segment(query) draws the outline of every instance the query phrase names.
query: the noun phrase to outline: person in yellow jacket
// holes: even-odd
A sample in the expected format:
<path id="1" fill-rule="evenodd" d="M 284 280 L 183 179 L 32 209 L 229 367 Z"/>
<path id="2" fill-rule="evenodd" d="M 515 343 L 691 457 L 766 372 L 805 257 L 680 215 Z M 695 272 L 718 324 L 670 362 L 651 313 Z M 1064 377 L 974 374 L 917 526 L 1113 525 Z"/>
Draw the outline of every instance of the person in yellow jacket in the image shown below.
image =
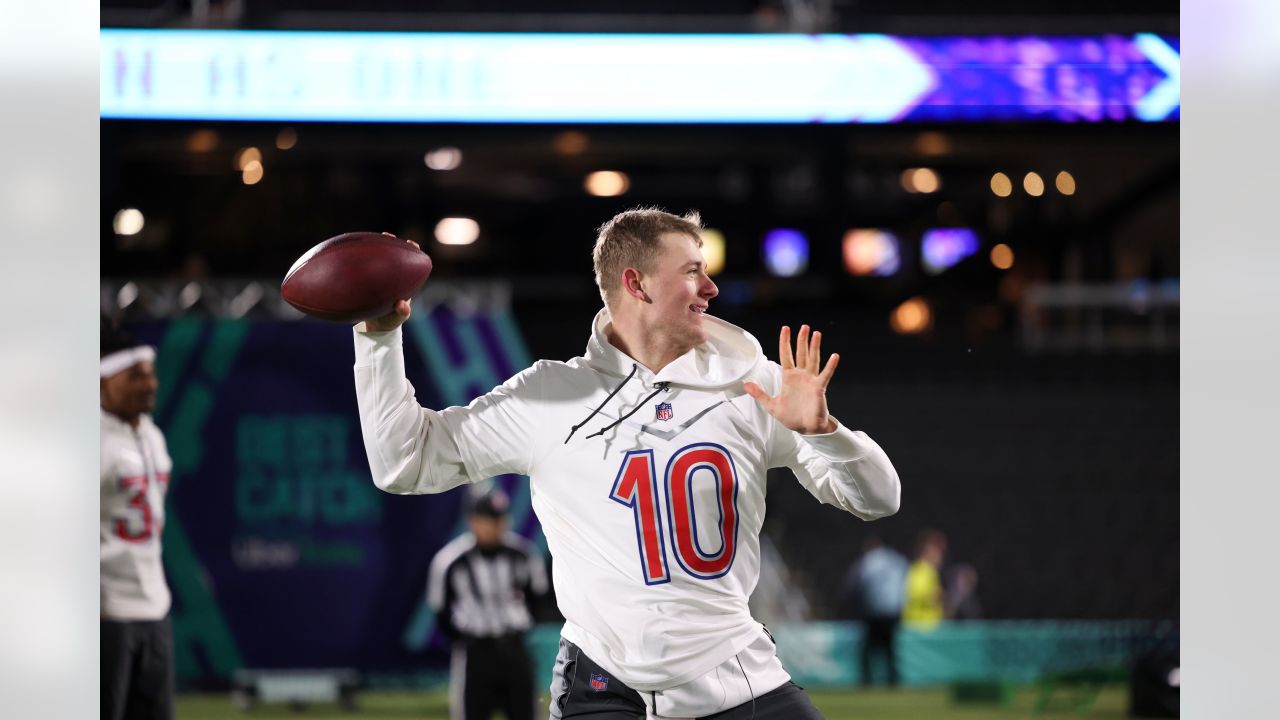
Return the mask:
<path id="1" fill-rule="evenodd" d="M 944 617 L 944 597 L 940 571 L 946 551 L 946 537 L 942 532 L 935 530 L 925 530 L 921 534 L 917 544 L 916 556 L 907 573 L 905 597 L 902 619 L 905 626 L 917 629 L 933 629 Z"/>

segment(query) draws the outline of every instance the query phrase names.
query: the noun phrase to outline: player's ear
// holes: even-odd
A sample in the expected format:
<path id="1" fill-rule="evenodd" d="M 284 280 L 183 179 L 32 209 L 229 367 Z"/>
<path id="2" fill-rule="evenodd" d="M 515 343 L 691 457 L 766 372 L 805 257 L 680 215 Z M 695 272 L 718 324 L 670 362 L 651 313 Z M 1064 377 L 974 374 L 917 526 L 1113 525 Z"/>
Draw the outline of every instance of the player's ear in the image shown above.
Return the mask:
<path id="1" fill-rule="evenodd" d="M 643 287 L 643 277 L 640 271 L 635 268 L 629 267 L 622 272 L 622 287 L 625 293 L 630 296 L 647 303 L 652 302 Z"/>

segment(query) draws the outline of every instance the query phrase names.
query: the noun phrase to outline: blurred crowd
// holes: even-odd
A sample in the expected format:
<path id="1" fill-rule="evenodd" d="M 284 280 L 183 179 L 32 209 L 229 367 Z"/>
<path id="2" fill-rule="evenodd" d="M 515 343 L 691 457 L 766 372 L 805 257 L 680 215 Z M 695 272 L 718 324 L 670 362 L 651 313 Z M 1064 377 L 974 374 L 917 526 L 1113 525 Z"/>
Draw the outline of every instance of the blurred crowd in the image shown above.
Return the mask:
<path id="1" fill-rule="evenodd" d="M 947 563 L 947 539 L 945 534 L 936 529 L 925 529 L 918 535 L 912 559 L 886 544 L 876 535 L 869 536 L 864 543 L 862 554 L 849 569 L 844 584 L 845 599 L 853 615 L 863 622 L 864 633 L 860 659 L 862 680 L 869 685 L 878 676 L 874 671 L 878 659 L 885 668 L 888 685 L 896 686 L 899 682 L 895 640 L 899 627 L 904 625 L 917 630 L 931 630 L 944 620 L 973 620 L 983 616 L 977 592 L 978 576 L 976 568 L 966 563 Z"/>

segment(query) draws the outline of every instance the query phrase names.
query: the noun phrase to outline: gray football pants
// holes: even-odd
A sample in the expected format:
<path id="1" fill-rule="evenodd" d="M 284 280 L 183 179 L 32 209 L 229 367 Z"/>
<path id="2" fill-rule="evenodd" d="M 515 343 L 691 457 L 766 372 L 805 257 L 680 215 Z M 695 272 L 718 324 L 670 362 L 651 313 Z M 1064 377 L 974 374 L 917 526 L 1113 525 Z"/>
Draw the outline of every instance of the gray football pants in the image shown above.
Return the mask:
<path id="1" fill-rule="evenodd" d="M 156 621 L 100 621 L 100 719 L 105 720 L 172 720 L 174 683 L 171 621 L 167 618 Z"/>

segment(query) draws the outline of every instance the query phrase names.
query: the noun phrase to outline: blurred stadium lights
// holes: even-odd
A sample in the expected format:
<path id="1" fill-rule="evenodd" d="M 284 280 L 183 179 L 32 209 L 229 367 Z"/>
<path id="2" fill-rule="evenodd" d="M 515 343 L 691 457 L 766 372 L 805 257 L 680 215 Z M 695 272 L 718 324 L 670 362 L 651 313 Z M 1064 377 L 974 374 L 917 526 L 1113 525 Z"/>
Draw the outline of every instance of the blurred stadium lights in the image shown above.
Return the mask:
<path id="1" fill-rule="evenodd" d="M 1068 196 L 1073 195 L 1076 191 L 1076 182 L 1073 176 L 1065 170 L 1058 173 L 1055 179 L 1055 185 L 1060 194 Z"/>
<path id="2" fill-rule="evenodd" d="M 1040 175 L 1033 171 L 1026 174 L 1023 180 L 1023 188 L 1028 195 L 1038 197 L 1044 194 L 1045 187 L 1044 182 Z"/>
<path id="3" fill-rule="evenodd" d="M 624 194 L 630 187 L 630 178 L 624 172 L 603 170 L 593 172 L 587 175 L 584 181 L 584 188 L 591 195 L 603 197 L 612 197 Z"/>
<path id="4" fill-rule="evenodd" d="M 843 239 L 843 257 L 845 266 L 849 273 L 856 276 L 890 276 L 897 272 L 900 266 L 900 255 L 898 238 L 888 231 L 879 229 L 853 229 L 847 231 Z"/>
<path id="5" fill-rule="evenodd" d="M 926 194 L 935 192 L 941 188 L 941 182 L 938 174 L 934 169 L 922 167 L 918 168 L 908 168 L 901 173 L 901 185 L 908 192 Z"/>
<path id="6" fill-rule="evenodd" d="M 186 148 L 189 152 L 198 153 L 203 153 L 210 152 L 218 146 L 220 139 L 219 135 L 216 130 L 207 129 L 199 129 L 191 132 L 186 141 Z"/>
<path id="7" fill-rule="evenodd" d="M 994 246 L 990 253 L 990 259 L 994 267 L 1001 270 L 1008 270 L 1013 266 L 1015 257 L 1010 245 L 1001 243 Z"/>
<path id="8" fill-rule="evenodd" d="M 788 228 L 777 228 L 766 233 L 762 245 L 764 262 L 769 274 L 781 277 L 791 277 L 802 274 L 808 268 L 809 252 L 809 241 L 806 235 L 799 230 Z"/>
<path id="9" fill-rule="evenodd" d="M 249 160 L 244 165 L 242 171 L 242 182 L 246 185 L 254 185 L 261 181 L 264 175 L 264 168 L 262 162 L 258 160 Z"/>
<path id="10" fill-rule="evenodd" d="M 137 284 L 133 282 L 126 282 L 119 290 L 116 294 L 116 299 L 117 307 L 122 310 L 127 308 L 138 298 L 139 292 Z"/>
<path id="11" fill-rule="evenodd" d="M 899 334 L 917 334 L 922 333 L 930 329 L 933 323 L 933 313 L 930 305 L 923 297 L 913 297 L 903 302 L 894 309 L 890 316 L 890 325 L 893 331 Z"/>
<path id="12" fill-rule="evenodd" d="M 276 139 L 276 147 L 281 150 L 290 150 L 296 146 L 298 138 L 298 133 L 293 127 L 287 127 L 280 130 Z"/>
<path id="13" fill-rule="evenodd" d="M 914 145 L 916 151 L 925 156 L 936 157 L 945 155 L 951 152 L 951 142 L 948 136 L 940 132 L 934 131 L 927 131 L 917 136 Z"/>
<path id="14" fill-rule="evenodd" d="M 255 162 L 261 164 L 263 157 L 260 150 L 256 147 L 251 147 L 240 148 L 236 154 L 234 164 L 235 169 L 239 171 L 244 171 L 250 163 Z"/>
<path id="15" fill-rule="evenodd" d="M 266 281 L 247 278 L 236 278 L 184 280 L 173 278 L 123 281 L 119 279 L 103 278 L 100 299 L 100 312 L 107 317 L 123 316 L 130 320 L 168 319 L 187 311 L 183 301 L 194 297 L 201 314 L 213 318 L 234 318 L 248 316 L 280 320 L 300 320 L 307 317 L 282 299 L 277 281 Z M 415 312 L 441 305 L 457 310 L 509 311 L 511 306 L 512 281 L 459 281 L 443 279 L 430 283 L 415 296 Z M 525 278 L 536 283 L 537 278 Z"/>
<path id="16" fill-rule="evenodd" d="M 428 151 L 424 156 L 424 164 L 430 169 L 438 171 L 452 171 L 461 165 L 463 158 L 463 154 L 461 150 L 455 147 L 445 146 Z"/>
<path id="17" fill-rule="evenodd" d="M 925 231 L 921 240 L 921 255 L 923 268 L 927 273 L 937 275 L 977 252 L 980 242 L 976 232 L 970 228 L 956 227 L 958 228 L 933 228 Z"/>
<path id="18" fill-rule="evenodd" d="M 552 144 L 554 151 L 558 154 L 568 156 L 581 155 L 589 148 L 589 138 L 587 134 L 580 131 L 571 130 L 558 133 L 553 139 Z"/>
<path id="19" fill-rule="evenodd" d="M 191 308 L 200 298 L 202 294 L 202 289 L 199 283 L 193 281 L 186 284 L 179 293 L 179 306 L 184 310 Z"/>
<path id="20" fill-rule="evenodd" d="M 991 177 L 990 184 L 991 191 L 996 195 L 1000 197 L 1009 197 L 1012 193 L 1013 187 L 1012 182 L 1008 175 L 1002 172 L 997 172 Z"/>
<path id="21" fill-rule="evenodd" d="M 136 235 L 145 227 L 145 218 L 142 212 L 136 208 L 123 208 L 116 213 L 113 222 L 113 229 L 116 234 L 122 236 Z"/>
<path id="22" fill-rule="evenodd" d="M 478 239 L 480 232 L 480 226 L 476 220 L 466 217 L 447 217 L 440 220 L 435 227 L 434 234 L 437 241 L 443 245 L 468 245 L 473 243 Z"/>
<path id="23" fill-rule="evenodd" d="M 914 175 L 916 168 L 907 168 L 902 171 L 900 175 L 900 184 L 905 191 L 912 194 L 919 192 L 916 186 Z"/>
<path id="24" fill-rule="evenodd" d="M 701 250 L 705 260 L 707 274 L 713 276 L 719 274 L 724 268 L 726 257 L 726 246 L 724 234 L 720 230 L 712 228 L 704 228 L 700 232 L 703 243 Z"/>

